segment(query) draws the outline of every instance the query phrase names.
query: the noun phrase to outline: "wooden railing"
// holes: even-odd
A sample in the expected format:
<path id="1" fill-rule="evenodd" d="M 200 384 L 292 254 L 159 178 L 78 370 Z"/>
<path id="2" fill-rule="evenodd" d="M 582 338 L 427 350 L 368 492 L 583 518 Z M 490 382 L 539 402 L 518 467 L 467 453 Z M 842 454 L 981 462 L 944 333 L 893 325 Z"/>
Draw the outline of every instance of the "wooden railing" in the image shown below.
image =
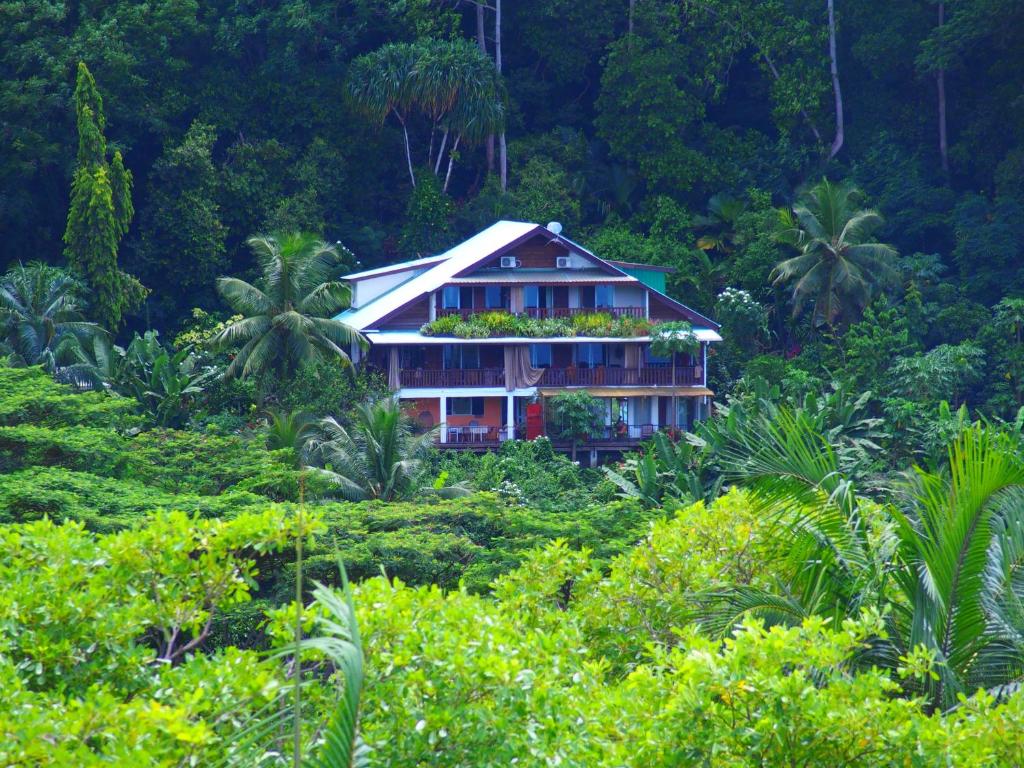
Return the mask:
<path id="1" fill-rule="evenodd" d="M 469 426 L 447 427 L 446 440 L 447 445 L 467 446 L 497 444 L 508 439 L 508 431 L 507 427 L 484 426 Z M 441 437 L 439 433 L 437 440 L 439 442 Z"/>
<path id="2" fill-rule="evenodd" d="M 605 313 L 615 317 L 626 316 L 640 318 L 644 317 L 644 307 L 623 306 L 621 307 L 549 307 L 527 307 L 522 312 L 532 318 L 567 318 L 581 314 Z M 437 318 L 453 315 L 459 316 L 463 319 L 469 319 L 472 315 L 487 312 L 510 312 L 510 307 L 487 308 L 483 306 L 474 308 L 437 308 L 436 313 Z"/>
<path id="3" fill-rule="evenodd" d="M 438 388 L 461 387 L 495 387 L 504 386 L 505 380 L 505 373 L 504 368 L 458 369 L 404 369 L 400 371 L 400 385 L 405 388 Z"/>
<path id="4" fill-rule="evenodd" d="M 671 367 L 643 367 L 639 369 L 606 367 L 600 366 L 593 368 L 547 368 L 538 385 L 550 387 L 599 386 L 681 386 L 690 386 L 702 383 L 697 366 L 676 366 L 674 375 Z"/>
<path id="5" fill-rule="evenodd" d="M 640 318 L 644 317 L 644 307 L 620 306 L 618 307 L 530 307 L 525 309 L 525 313 L 532 318 L 566 318 L 581 314 L 589 314 L 602 313 L 618 317 L 624 316 Z"/>
<path id="6" fill-rule="evenodd" d="M 674 375 L 671 367 L 643 367 L 639 369 L 597 366 L 593 368 L 546 368 L 538 383 L 541 387 L 595 387 L 606 386 L 645 387 L 692 386 L 702 384 L 702 370 L 696 366 L 676 366 Z M 501 368 L 461 369 L 418 369 L 403 369 L 400 373 L 400 383 L 403 388 L 501 387 L 505 385 L 505 370 Z"/>

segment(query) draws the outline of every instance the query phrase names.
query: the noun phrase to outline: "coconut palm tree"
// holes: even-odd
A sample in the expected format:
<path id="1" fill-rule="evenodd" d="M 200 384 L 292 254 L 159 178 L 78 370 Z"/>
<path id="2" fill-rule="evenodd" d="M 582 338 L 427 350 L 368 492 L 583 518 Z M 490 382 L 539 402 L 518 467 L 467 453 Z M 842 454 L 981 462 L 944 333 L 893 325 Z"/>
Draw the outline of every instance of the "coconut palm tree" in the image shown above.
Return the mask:
<path id="1" fill-rule="evenodd" d="M 83 285 L 59 269 L 39 263 L 16 266 L 0 280 L 0 354 L 9 354 L 15 362 L 24 365 L 39 365 L 60 378 L 74 381 L 76 369 L 88 363 L 85 344 L 104 332 L 97 324 L 85 321 L 78 297 Z"/>
<path id="2" fill-rule="evenodd" d="M 792 210 L 782 212 L 783 229 L 778 239 L 798 249 L 799 255 L 776 264 L 773 274 L 775 284 L 792 284 L 793 315 L 800 315 L 809 300 L 814 304 L 812 319 L 814 326 L 833 325 L 857 317 L 880 289 L 893 285 L 899 278 L 893 263 L 898 253 L 891 246 L 872 241 L 870 236 L 882 223 L 882 217 L 874 210 L 859 209 L 856 204 L 860 193 L 855 188 L 823 179 Z"/>
<path id="3" fill-rule="evenodd" d="M 436 430 L 414 436 L 412 422 L 396 400 L 384 399 L 377 402 L 357 405 L 354 412 L 354 423 L 346 428 L 331 416 L 320 422 L 321 435 L 310 441 L 309 452 L 323 467 L 317 471 L 345 498 L 354 501 L 370 499 L 393 500 L 410 492 L 436 435 Z"/>
<path id="4" fill-rule="evenodd" d="M 337 358 L 350 365 L 347 349 L 354 343 L 365 344 L 365 340 L 358 331 L 332 317 L 349 303 L 349 288 L 333 278 L 339 269 L 340 255 L 338 249 L 309 234 L 295 233 L 286 235 L 256 236 L 247 240 L 263 272 L 259 287 L 237 278 L 223 277 L 217 280 L 217 290 L 234 311 L 244 315 L 244 319 L 229 325 L 213 339 L 213 344 L 221 348 L 239 348 L 225 373 L 226 377 L 245 377 L 272 373 L 282 379 L 302 364 L 320 358 Z"/>

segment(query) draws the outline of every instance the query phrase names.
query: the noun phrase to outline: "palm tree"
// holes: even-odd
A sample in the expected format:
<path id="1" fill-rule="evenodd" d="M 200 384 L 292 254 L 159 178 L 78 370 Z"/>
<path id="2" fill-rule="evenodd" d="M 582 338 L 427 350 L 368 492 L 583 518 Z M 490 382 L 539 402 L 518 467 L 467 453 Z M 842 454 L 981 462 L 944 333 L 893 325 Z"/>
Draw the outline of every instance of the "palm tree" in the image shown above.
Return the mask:
<path id="1" fill-rule="evenodd" d="M 978 424 L 966 430 L 950 445 L 947 468 L 939 471 L 914 470 L 900 486 L 902 502 L 879 508 L 858 498 L 829 443 L 805 420 L 783 410 L 723 450 L 721 458 L 728 479 L 749 486 L 753 502 L 780 521 L 774 532 L 780 542 L 779 582 L 771 589 L 742 586 L 703 595 L 705 628 L 726 635 L 743 616 L 753 614 L 777 623 L 796 623 L 816 613 L 838 624 L 872 606 L 886 615 L 888 638 L 876 642 L 865 654 L 867 662 L 896 670 L 909 652 L 922 647 L 934 660 L 935 676 L 916 683 L 935 710 L 954 706 L 960 693 L 970 694 L 979 687 L 1000 691 L 1024 681 L 1024 584 L 1019 576 L 1024 565 L 1024 461 L 1020 460 L 1020 438 Z"/>
<path id="2" fill-rule="evenodd" d="M 74 379 L 77 368 L 89 362 L 83 344 L 104 331 L 97 324 L 85 321 L 78 298 L 83 285 L 59 269 L 39 263 L 17 266 L 5 275 L 0 282 L 0 344 L 18 365 L 42 365 L 48 372 L 65 379 Z"/>
<path id="3" fill-rule="evenodd" d="M 812 320 L 815 326 L 829 325 L 858 316 L 880 288 L 888 287 L 897 281 L 898 273 L 892 264 L 898 253 L 891 246 L 871 241 L 870 236 L 883 222 L 877 211 L 856 208 L 859 193 L 854 187 L 822 179 L 792 211 L 782 211 L 783 229 L 778 238 L 800 251 L 800 255 L 780 262 L 773 271 L 775 284 L 792 283 L 793 315 L 800 315 L 809 299 L 814 305 Z"/>
<path id="4" fill-rule="evenodd" d="M 370 499 L 393 500 L 414 490 L 413 485 L 436 435 L 436 429 L 420 435 L 414 435 L 412 422 L 396 400 L 384 399 L 373 403 L 361 404 L 355 407 L 353 426 L 345 427 L 332 417 L 321 420 L 321 436 L 312 440 L 309 447 L 310 452 L 324 467 L 318 471 L 344 498 L 354 501 Z"/>
<path id="5" fill-rule="evenodd" d="M 358 331 L 331 317 L 348 304 L 350 290 L 342 283 L 332 279 L 337 270 L 340 257 L 338 249 L 309 234 L 296 233 L 287 235 L 255 236 L 248 240 L 263 273 L 259 288 L 238 278 L 224 277 L 217 279 L 217 289 L 223 298 L 243 319 L 228 326 L 213 339 L 214 345 L 223 348 L 241 346 L 224 374 L 229 378 L 273 373 L 282 378 L 304 363 L 320 358 L 336 358 L 351 365 L 346 349 L 353 343 L 365 344 L 365 339 Z"/>
<path id="6" fill-rule="evenodd" d="M 312 414 L 304 411 L 293 411 L 269 410 L 267 414 L 267 450 L 280 450 L 289 449 L 294 453 L 295 463 L 300 464 L 305 453 L 308 440 L 314 435 L 316 420 Z"/>

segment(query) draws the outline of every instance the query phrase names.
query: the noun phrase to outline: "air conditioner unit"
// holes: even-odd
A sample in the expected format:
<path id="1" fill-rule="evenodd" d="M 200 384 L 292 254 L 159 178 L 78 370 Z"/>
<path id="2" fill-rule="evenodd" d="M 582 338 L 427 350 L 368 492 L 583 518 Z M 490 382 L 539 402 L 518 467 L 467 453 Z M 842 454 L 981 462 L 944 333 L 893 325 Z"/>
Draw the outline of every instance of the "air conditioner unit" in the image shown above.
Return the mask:
<path id="1" fill-rule="evenodd" d="M 556 267 L 560 269 L 567 269 L 570 267 L 571 261 L 570 257 L 566 256 L 556 257 Z"/>
<path id="2" fill-rule="evenodd" d="M 519 262 L 515 257 L 511 256 L 501 256 L 500 259 L 500 266 L 503 268 L 515 268 L 519 266 Z"/>

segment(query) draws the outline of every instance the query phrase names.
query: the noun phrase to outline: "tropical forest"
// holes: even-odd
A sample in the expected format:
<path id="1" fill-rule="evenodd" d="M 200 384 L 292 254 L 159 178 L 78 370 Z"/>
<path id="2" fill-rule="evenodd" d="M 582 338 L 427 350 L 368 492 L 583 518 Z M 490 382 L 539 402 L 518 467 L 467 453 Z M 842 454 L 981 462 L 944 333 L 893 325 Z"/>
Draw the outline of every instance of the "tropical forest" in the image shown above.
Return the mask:
<path id="1" fill-rule="evenodd" d="M 253 767 L 819 767 L 992 768 L 1024 765 L 1024 3 L 1007 0 L 197 0 L 0 0 L 0 766 Z M 612 456 L 581 449 L 608 424 L 593 395 L 572 388 L 549 399 L 547 433 L 459 451 L 400 401 L 394 377 L 370 363 L 368 334 L 348 321 L 359 304 L 348 276 L 442 255 L 498 222 L 536 223 L 602 259 L 663 274 L 665 300 L 708 320 L 720 340 L 704 344 L 700 418 L 646 430 Z M 650 340 L 652 354 L 670 358 L 693 353 L 690 323 L 652 323 L 642 314 L 432 313 L 419 340 L 583 337 Z"/>

